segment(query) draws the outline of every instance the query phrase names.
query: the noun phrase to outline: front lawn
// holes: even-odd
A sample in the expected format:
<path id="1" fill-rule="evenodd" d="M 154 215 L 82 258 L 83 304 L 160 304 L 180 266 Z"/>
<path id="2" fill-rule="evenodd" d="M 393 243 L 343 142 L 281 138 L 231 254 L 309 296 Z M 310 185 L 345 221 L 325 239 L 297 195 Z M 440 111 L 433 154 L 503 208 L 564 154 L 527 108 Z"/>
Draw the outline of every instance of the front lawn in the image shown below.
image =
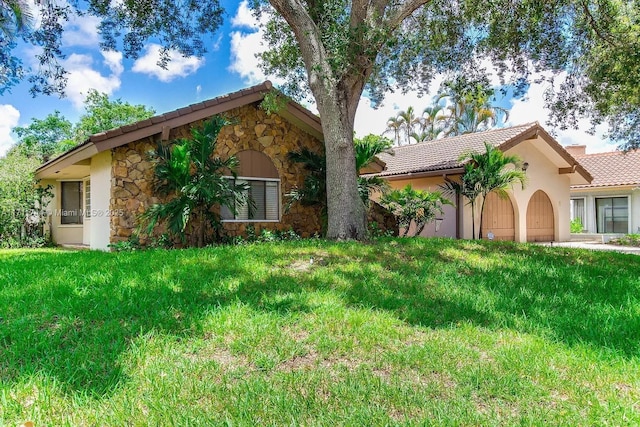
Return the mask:
<path id="1" fill-rule="evenodd" d="M 390 239 L 371 244 L 333 243 L 317 240 L 192 250 L 110 253 L 49 250 L 0 250 L 0 425 L 17 425 L 30 419 L 37 426 L 62 425 L 424 425 L 640 425 L 640 256 L 506 243 L 415 239 Z"/>

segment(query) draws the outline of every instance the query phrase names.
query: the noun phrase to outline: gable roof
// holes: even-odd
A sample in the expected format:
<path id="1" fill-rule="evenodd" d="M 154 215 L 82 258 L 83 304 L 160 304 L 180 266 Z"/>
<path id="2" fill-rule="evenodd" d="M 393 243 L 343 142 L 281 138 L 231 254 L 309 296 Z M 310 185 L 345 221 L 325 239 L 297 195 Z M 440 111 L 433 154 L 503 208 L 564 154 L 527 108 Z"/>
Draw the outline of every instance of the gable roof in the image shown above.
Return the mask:
<path id="1" fill-rule="evenodd" d="M 640 150 L 633 150 L 628 152 L 617 151 L 601 153 L 588 154 L 577 156 L 578 161 L 593 175 L 593 180 L 590 184 L 584 185 L 572 185 L 571 189 L 635 185 L 640 185 Z"/>
<path id="2" fill-rule="evenodd" d="M 240 107 L 260 101 L 274 87 L 270 81 L 266 81 L 260 84 L 244 89 L 149 118 L 138 122 L 92 135 L 83 143 L 40 166 L 36 171 L 40 177 L 53 168 L 58 170 L 88 159 L 94 155 L 103 151 L 121 146 L 144 138 L 158 134 L 168 135 L 169 130 Z M 323 142 L 321 122 L 318 116 L 294 101 L 289 101 L 284 109 L 277 113 Z"/>
<path id="3" fill-rule="evenodd" d="M 485 152 L 484 142 L 488 143 L 504 152 L 524 141 L 532 139 L 541 138 L 563 161 L 564 165 L 578 173 L 588 182 L 592 179 L 591 175 L 551 136 L 536 122 L 521 125 L 429 141 L 393 148 L 393 154 L 384 153 L 379 155 L 380 159 L 386 163 L 386 169 L 377 175 L 388 179 L 403 178 L 410 176 L 434 176 L 446 173 L 453 174 L 462 173 L 464 163 L 459 160 L 460 156 L 467 152 Z"/>

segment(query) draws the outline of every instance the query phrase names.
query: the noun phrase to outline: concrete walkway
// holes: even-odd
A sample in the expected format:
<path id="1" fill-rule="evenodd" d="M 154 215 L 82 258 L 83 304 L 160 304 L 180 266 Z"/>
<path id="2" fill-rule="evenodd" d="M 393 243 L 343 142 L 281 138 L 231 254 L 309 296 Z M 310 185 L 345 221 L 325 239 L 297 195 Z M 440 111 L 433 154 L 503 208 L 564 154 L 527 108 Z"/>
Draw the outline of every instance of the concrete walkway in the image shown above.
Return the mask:
<path id="1" fill-rule="evenodd" d="M 585 249 L 596 250 L 613 251 L 638 255 L 640 255 L 640 247 L 622 246 L 607 244 L 587 242 L 553 242 L 549 243 L 541 243 L 545 246 L 564 247 L 580 248 Z"/>

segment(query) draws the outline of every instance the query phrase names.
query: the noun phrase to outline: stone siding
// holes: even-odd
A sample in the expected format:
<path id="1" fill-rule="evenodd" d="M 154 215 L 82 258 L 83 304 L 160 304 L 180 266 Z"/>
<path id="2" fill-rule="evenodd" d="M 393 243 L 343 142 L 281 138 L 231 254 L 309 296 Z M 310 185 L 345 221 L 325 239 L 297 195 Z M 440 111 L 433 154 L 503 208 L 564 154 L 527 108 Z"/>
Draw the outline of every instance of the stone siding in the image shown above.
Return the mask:
<path id="1" fill-rule="evenodd" d="M 225 158 L 244 150 L 255 150 L 263 153 L 269 157 L 278 171 L 280 180 L 280 194 L 282 207 L 281 222 L 225 222 L 223 226 L 225 233 L 230 236 L 241 235 L 246 236 L 246 228 L 250 223 L 258 234 L 264 229 L 285 231 L 291 229 L 303 237 L 308 237 L 320 232 L 321 226 L 319 211 L 314 208 L 294 204 L 288 212 L 284 212 L 285 195 L 295 187 L 301 187 L 306 173 L 301 164 L 290 162 L 287 158 L 288 153 L 306 147 L 315 152 L 322 152 L 323 143 L 276 114 L 268 114 L 254 105 L 248 105 L 228 111 L 225 115 L 237 123 L 223 128 L 220 134 L 214 155 Z M 153 165 L 148 159 L 148 153 L 156 148 L 160 135 L 148 138 L 113 149 L 112 164 L 111 207 L 114 211 L 122 210 L 123 215 L 111 217 L 111 243 L 126 240 L 134 233 L 137 224 L 136 217 L 149 206 L 162 201 L 153 192 L 152 184 L 154 176 Z M 191 126 L 184 126 L 171 130 L 169 140 L 190 137 Z M 165 230 L 159 229 L 153 235 L 159 235 Z M 203 122 L 196 122 L 191 125 L 198 126 Z"/>

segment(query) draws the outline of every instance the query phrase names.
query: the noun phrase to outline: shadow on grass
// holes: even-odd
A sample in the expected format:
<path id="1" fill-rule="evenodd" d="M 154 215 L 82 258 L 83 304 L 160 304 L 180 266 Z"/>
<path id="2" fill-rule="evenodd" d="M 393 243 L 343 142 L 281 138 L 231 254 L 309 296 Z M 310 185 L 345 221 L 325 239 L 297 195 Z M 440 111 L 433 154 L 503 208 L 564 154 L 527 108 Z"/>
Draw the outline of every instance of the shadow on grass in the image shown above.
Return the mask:
<path id="1" fill-rule="evenodd" d="M 512 328 L 525 332 L 542 334 L 570 345 L 585 343 L 613 350 L 626 357 L 638 356 L 640 331 L 640 259 L 632 255 L 596 253 L 567 249 L 552 249 L 535 246 L 438 240 L 389 240 L 370 245 L 295 242 L 287 244 L 193 250 L 108 254 L 92 252 L 20 252 L 0 259 L 0 380 L 12 382 L 40 371 L 55 377 L 68 391 L 82 391 L 98 395 L 109 393 L 125 379 L 118 360 L 136 338 L 151 331 L 187 337 L 202 335 L 202 321 L 210 311 L 239 302 L 254 308 L 284 316 L 312 311 L 304 296 L 310 292 L 331 292 L 346 305 L 387 311 L 410 324 L 431 327 L 449 327 L 463 321 L 489 328 Z M 308 260 L 311 254 L 319 261 L 311 268 L 290 268 L 300 260 Z"/>

